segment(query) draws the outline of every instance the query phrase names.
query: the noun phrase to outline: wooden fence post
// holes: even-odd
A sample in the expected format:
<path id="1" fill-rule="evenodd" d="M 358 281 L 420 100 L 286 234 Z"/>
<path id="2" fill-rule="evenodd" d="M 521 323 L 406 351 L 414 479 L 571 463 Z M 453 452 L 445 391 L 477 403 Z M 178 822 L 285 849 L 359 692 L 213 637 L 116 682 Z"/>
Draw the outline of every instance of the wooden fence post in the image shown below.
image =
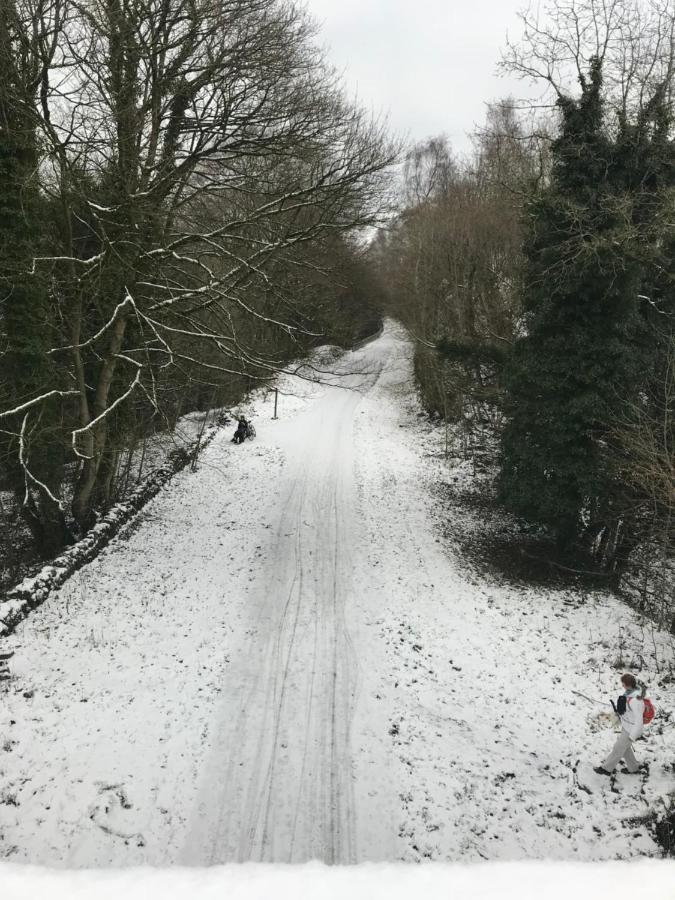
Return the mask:
<path id="1" fill-rule="evenodd" d="M 9 661 L 14 654 L 13 650 L 8 652 L 0 652 L 0 681 L 5 681 L 10 680 Z"/>

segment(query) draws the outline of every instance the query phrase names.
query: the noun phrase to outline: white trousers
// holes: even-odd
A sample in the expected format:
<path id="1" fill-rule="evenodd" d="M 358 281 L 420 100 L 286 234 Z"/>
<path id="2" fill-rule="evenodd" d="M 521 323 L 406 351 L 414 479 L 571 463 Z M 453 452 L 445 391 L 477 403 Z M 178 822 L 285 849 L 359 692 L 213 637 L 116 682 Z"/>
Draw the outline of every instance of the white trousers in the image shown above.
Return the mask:
<path id="1" fill-rule="evenodd" d="M 617 764 L 622 758 L 625 760 L 628 771 L 632 773 L 639 771 L 639 766 L 632 749 L 632 743 L 631 739 L 626 731 L 622 730 L 618 737 L 612 750 L 602 765 L 605 770 L 611 772 L 614 770 Z"/>

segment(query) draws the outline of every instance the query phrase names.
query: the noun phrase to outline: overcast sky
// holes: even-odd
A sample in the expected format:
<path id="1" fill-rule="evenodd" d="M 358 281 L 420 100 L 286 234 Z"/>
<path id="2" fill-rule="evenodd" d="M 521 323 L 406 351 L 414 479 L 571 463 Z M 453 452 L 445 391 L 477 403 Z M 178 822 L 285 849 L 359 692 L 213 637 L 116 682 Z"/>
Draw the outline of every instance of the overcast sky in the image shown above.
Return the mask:
<path id="1" fill-rule="evenodd" d="M 466 134 L 483 121 L 486 102 L 512 94 L 521 96 L 527 91 L 520 82 L 497 75 L 496 68 L 507 33 L 515 39 L 520 33 L 520 24 L 515 13 L 527 5 L 527 0 L 304 0 L 309 12 L 322 24 L 321 41 L 328 46 L 330 59 L 343 74 L 350 93 L 356 92 L 362 104 L 389 113 L 390 124 L 398 132 L 416 139 L 446 133 L 457 151 L 470 149 Z"/>

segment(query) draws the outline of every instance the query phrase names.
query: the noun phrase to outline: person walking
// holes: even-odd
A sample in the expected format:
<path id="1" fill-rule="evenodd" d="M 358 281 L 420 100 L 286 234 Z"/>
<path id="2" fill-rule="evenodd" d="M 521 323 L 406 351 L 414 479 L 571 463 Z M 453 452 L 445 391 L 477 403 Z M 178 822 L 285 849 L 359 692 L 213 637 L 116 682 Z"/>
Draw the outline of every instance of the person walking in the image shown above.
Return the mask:
<path id="1" fill-rule="evenodd" d="M 629 774 L 636 774 L 640 771 L 640 767 L 634 754 L 632 744 L 643 734 L 645 705 L 644 700 L 644 687 L 639 688 L 636 678 L 630 672 L 621 676 L 621 682 L 624 688 L 624 692 L 618 699 L 617 703 L 612 705 L 620 720 L 622 728 L 620 733 L 611 752 L 600 766 L 593 768 L 596 773 L 608 776 L 612 775 L 617 764 L 623 757 Z"/>

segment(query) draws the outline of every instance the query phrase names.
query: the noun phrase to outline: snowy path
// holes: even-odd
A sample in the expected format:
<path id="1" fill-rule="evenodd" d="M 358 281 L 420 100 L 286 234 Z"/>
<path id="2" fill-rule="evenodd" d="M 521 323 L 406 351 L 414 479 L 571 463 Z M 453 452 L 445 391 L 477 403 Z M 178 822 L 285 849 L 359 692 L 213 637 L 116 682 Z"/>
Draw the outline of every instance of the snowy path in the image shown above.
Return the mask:
<path id="1" fill-rule="evenodd" d="M 105 552 L 64 586 L 5 643 L 16 650 L 13 682 L 0 715 L 0 853 L 12 861 L 71 866 L 201 864 L 246 860 L 350 862 L 395 859 L 608 859 L 657 851 L 644 826 L 632 821 L 672 785 L 673 742 L 667 731 L 637 751 L 653 763 L 648 782 L 619 776 L 612 788 L 590 769 L 613 741 L 611 731 L 594 733 L 597 710 L 570 695 L 569 686 L 601 698 L 617 689 L 613 662 L 642 666 L 656 702 L 673 707 L 673 686 L 659 688 L 654 653 L 662 674 L 674 657 L 665 635 L 644 634 L 636 617 L 610 597 L 513 588 L 479 575 L 442 543 L 432 485 L 465 476 L 438 459 L 440 433 L 417 422 L 409 342 L 391 322 L 380 339 L 340 359 L 333 388 L 287 379 L 296 396 L 281 396 L 281 421 L 271 422 L 271 401 L 257 401 L 257 442 L 234 448 L 225 433 L 207 449 L 196 473 L 182 472 Z"/>
<path id="2" fill-rule="evenodd" d="M 356 660 L 345 618 L 345 604 L 354 591 L 351 568 L 354 550 L 353 455 L 352 421 L 369 378 L 346 376 L 280 434 L 289 461 L 283 472 L 273 534 L 265 549 L 265 562 L 258 570 L 249 591 L 251 625 L 249 637 L 226 673 L 223 693 L 237 701 L 224 703 L 218 737 L 205 773 L 196 826 L 183 861 L 208 864 L 230 860 L 304 860 L 318 858 L 332 863 L 355 861 L 350 734 L 355 688 Z M 219 800 L 213 804 L 214 785 L 218 785 Z"/>

